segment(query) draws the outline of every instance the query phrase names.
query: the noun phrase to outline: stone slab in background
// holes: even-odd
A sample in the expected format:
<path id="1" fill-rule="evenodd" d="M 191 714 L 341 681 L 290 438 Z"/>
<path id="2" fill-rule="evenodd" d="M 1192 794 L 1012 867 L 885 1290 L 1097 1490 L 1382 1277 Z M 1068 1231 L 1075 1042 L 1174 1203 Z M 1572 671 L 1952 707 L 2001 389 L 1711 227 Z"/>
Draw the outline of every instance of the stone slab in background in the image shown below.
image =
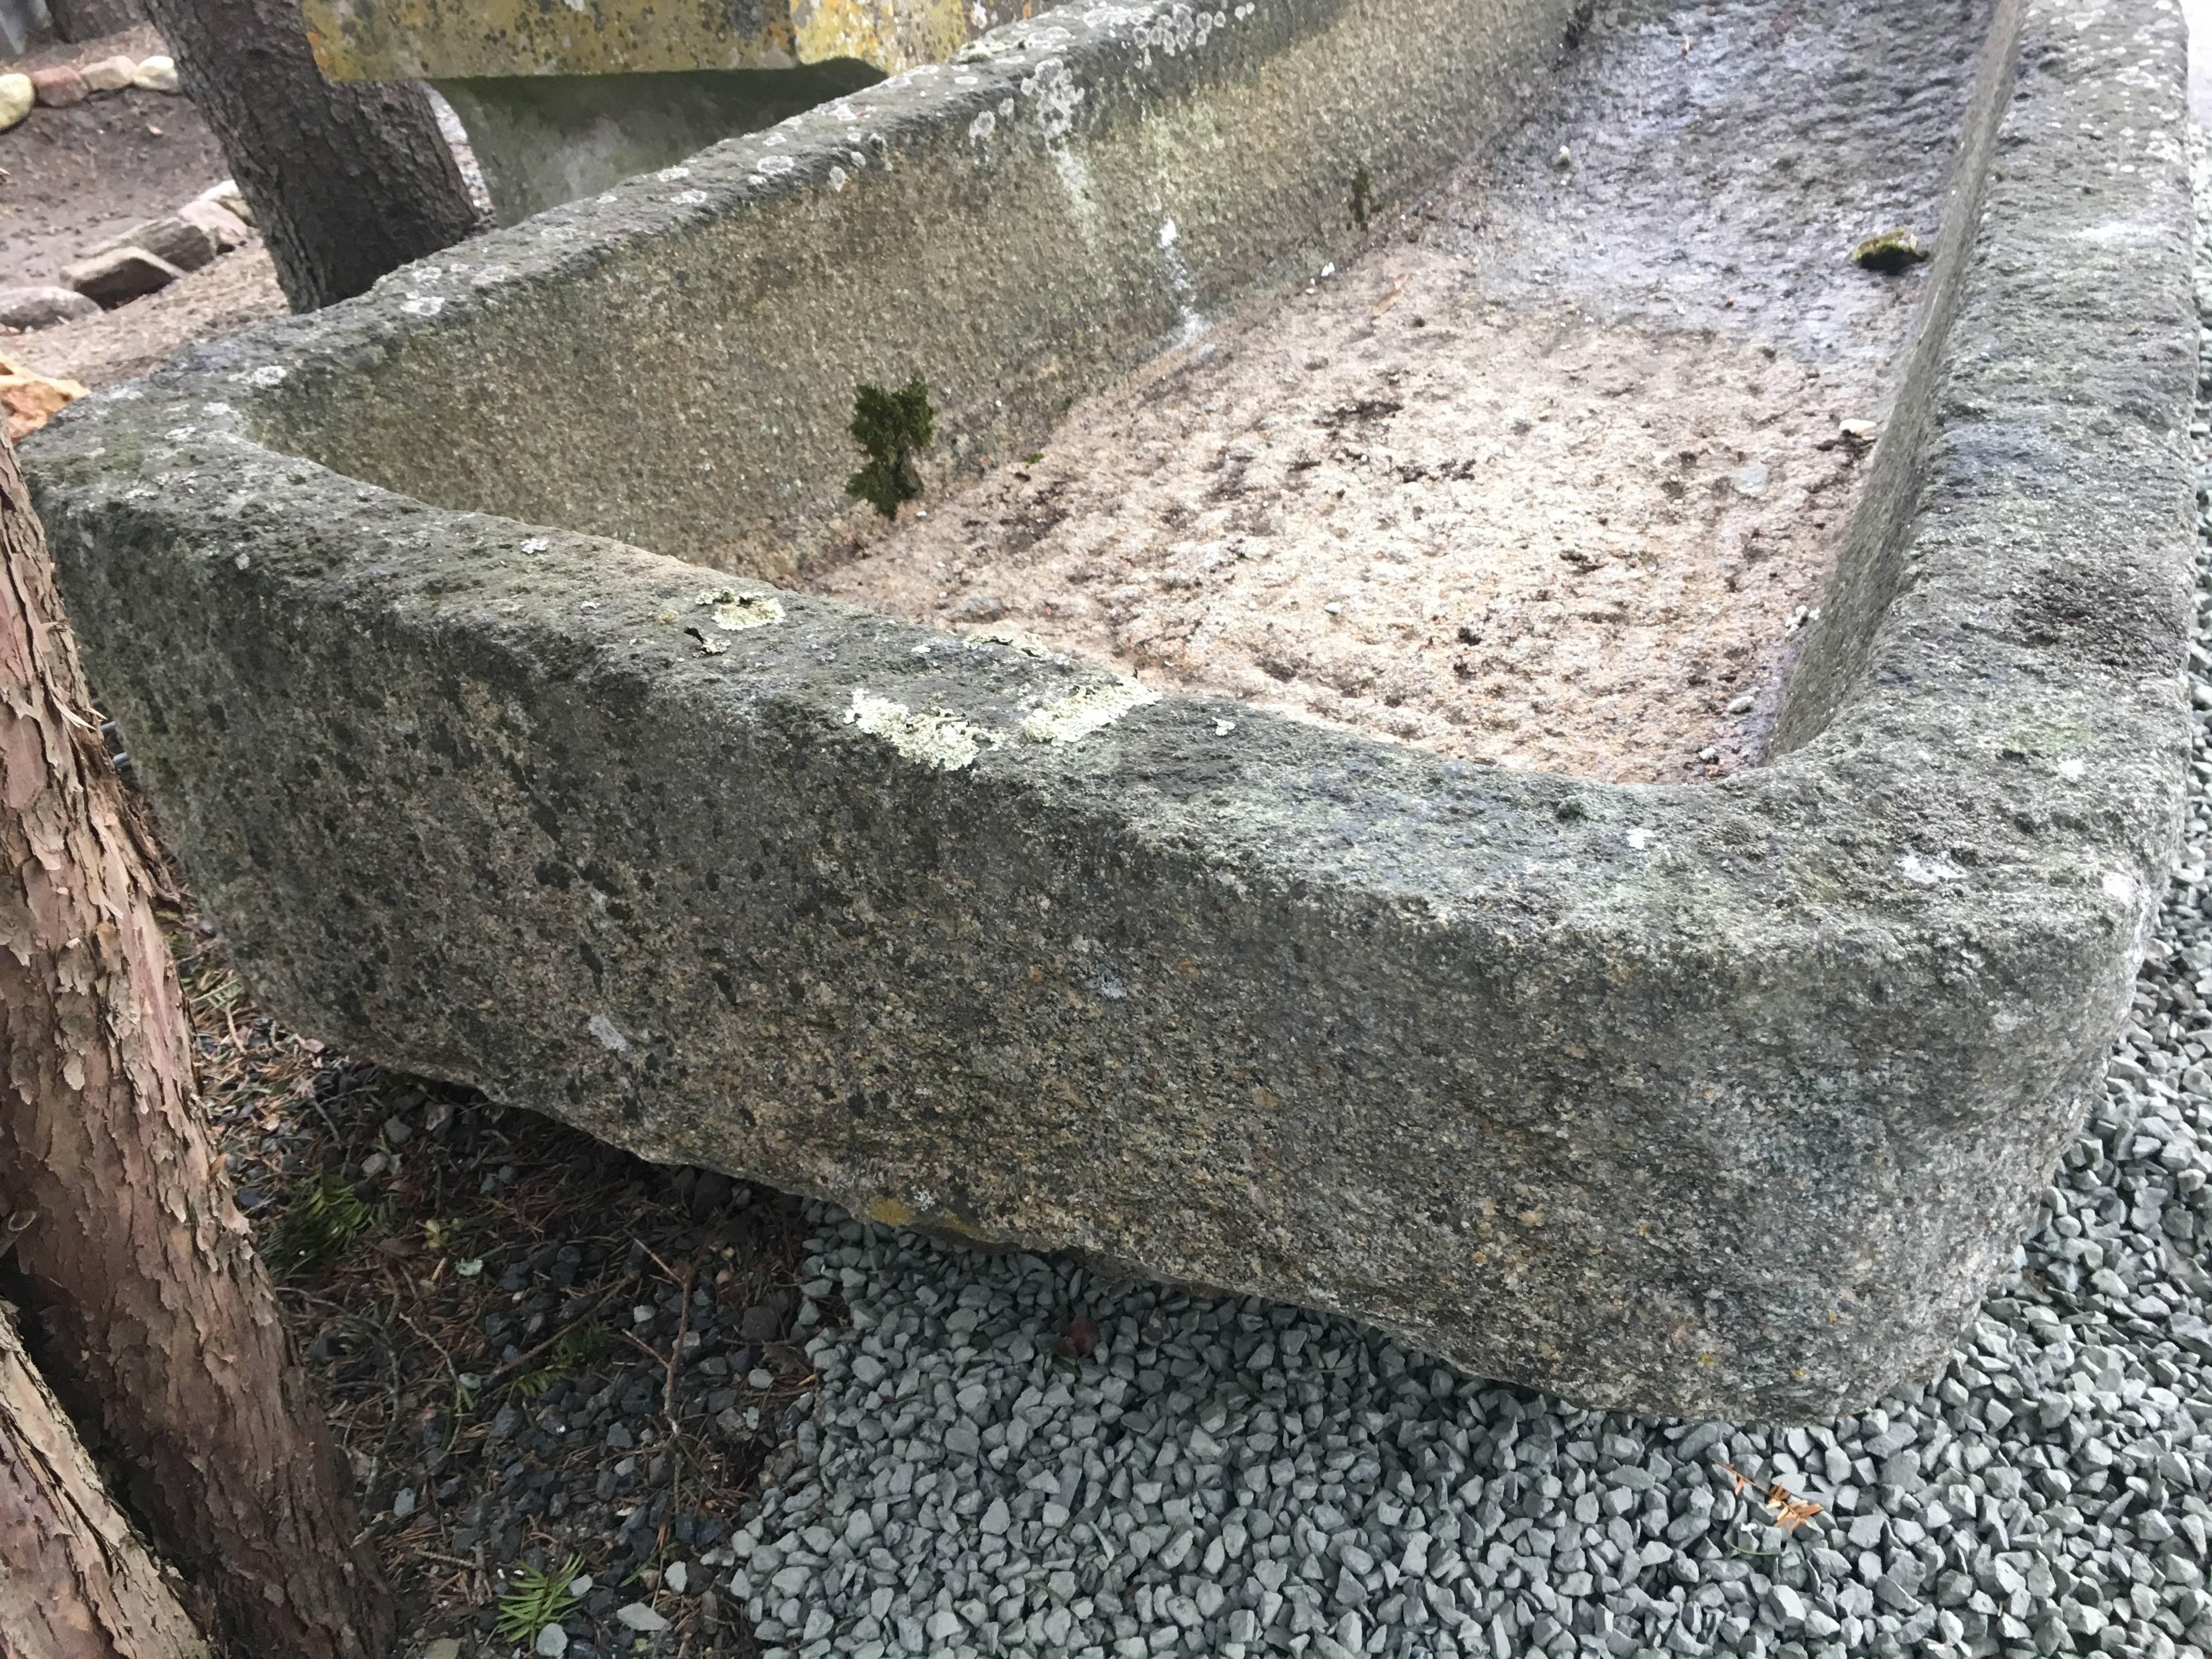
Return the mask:
<path id="1" fill-rule="evenodd" d="M 137 247 L 122 247 L 102 252 L 64 269 L 65 285 L 110 308 L 159 290 L 186 274 L 170 261 Z"/>
<path id="2" fill-rule="evenodd" d="M 226 178 L 202 192 L 194 201 L 210 204 L 230 214 L 250 228 L 253 222 L 252 210 L 234 179 Z"/>
<path id="3" fill-rule="evenodd" d="M 91 298 L 70 288 L 48 285 L 28 285 L 0 289 L 0 326 L 30 331 L 98 313 L 101 307 Z"/>
<path id="4" fill-rule="evenodd" d="M 97 246 L 88 258 L 95 258 L 118 249 L 135 248 L 151 254 L 186 272 L 204 268 L 222 251 L 216 232 L 180 214 L 143 222 Z"/>
<path id="5" fill-rule="evenodd" d="M 249 228 L 238 216 L 204 196 L 195 199 L 179 209 L 175 217 L 211 236 L 217 252 L 228 252 L 243 245 L 250 234 Z"/>

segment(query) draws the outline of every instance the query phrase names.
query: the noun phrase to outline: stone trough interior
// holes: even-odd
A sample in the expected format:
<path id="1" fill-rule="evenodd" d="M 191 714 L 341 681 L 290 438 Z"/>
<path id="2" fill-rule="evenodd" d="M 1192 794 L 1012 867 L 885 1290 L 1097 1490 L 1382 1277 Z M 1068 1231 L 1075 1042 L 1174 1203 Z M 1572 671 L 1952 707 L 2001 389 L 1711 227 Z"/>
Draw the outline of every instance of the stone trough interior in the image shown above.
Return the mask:
<path id="1" fill-rule="evenodd" d="M 986 362 L 957 304 L 937 315 L 923 287 L 851 299 L 884 333 L 883 382 L 922 378 L 950 430 L 915 459 L 925 494 L 892 524 L 823 485 L 863 459 L 840 422 L 858 381 L 783 386 L 825 326 L 793 290 L 818 279 L 866 291 L 851 270 L 809 270 L 797 250 L 699 331 L 673 338 L 664 294 L 629 292 L 592 306 L 587 341 L 532 337 L 530 353 L 576 374 L 566 395 L 538 394 L 530 364 L 499 410 L 449 405 L 469 392 L 445 337 L 410 343 L 373 375 L 380 396 L 280 418 L 269 440 L 419 499 L 585 530 L 922 622 L 1099 661 L 1152 689 L 1226 695 L 1289 715 L 1477 762 L 1627 782 L 1705 781 L 1759 760 L 1782 712 L 1789 673 L 1854 529 L 1934 283 L 1927 263 L 1868 270 L 1849 257 L 1864 238 L 1905 228 L 1924 253 L 1942 246 L 1959 146 L 1991 26 L 1990 1 L 1828 8 L 1642 3 L 1570 9 L 1536 75 L 1500 72 L 1459 154 L 1434 155 L 1386 201 L 1365 159 L 1352 158 L 1306 254 L 1218 270 L 1157 189 L 1145 203 L 1137 250 L 1166 291 L 1109 335 L 1095 314 L 1017 318 L 1010 362 Z M 982 184 L 962 204 L 981 247 L 1038 237 L 1019 191 Z M 1856 545 L 1873 556 L 1897 503 L 1879 499 Z M 878 113 L 863 91 L 829 106 L 857 133 Z M 805 250 L 833 261 L 901 260 L 896 246 Z M 1172 113 L 1147 118 L 1145 147 L 1173 155 Z M 1096 217 L 1087 176 L 1054 206 Z M 1499 29 L 1526 27 L 1541 7 L 1500 7 Z M 682 262 L 659 276 L 679 293 L 700 279 Z M 988 144 L 995 111 L 971 124 L 969 149 Z M 1031 279 L 1077 285 L 1041 258 Z M 601 397 L 613 361 L 629 394 Z"/>
<path id="2" fill-rule="evenodd" d="M 1216 321 L 1190 312 L 1177 345 L 1123 384 L 1083 403 L 1030 457 L 994 458 L 981 477 L 885 525 L 861 514 L 845 560 L 811 575 L 814 590 L 964 632 L 1003 635 L 1105 663 L 1162 690 L 1208 691 L 1468 759 L 1626 781 L 1701 781 L 1756 760 L 1781 702 L 1784 670 L 1844 543 L 1923 291 L 1926 265 L 1877 272 L 1848 258 L 1864 237 L 1905 227 L 1927 247 L 1942 239 L 1946 189 L 1988 19 L 1985 5 L 1815 9 L 1747 4 L 1607 9 L 1584 26 L 1551 100 L 1309 283 Z"/>
<path id="3" fill-rule="evenodd" d="M 1270 0 L 1270 4 L 1068 7 L 990 33 L 956 55 L 401 270 L 364 299 L 233 340 L 58 419 L 28 460 L 89 663 L 194 880 L 267 1008 L 345 1050 L 535 1106 L 649 1158 L 723 1168 L 894 1224 L 1350 1315 L 1475 1373 L 1644 1413 L 1824 1418 L 1936 1364 L 2019 1242 L 2123 1018 L 2180 824 L 2192 542 L 2187 428 L 2196 357 L 2179 21 L 2164 0 L 1591 7 L 1565 0 Z M 915 500 L 888 526 L 850 498 L 856 397 L 920 380 L 935 417 Z M 1862 238 L 1905 228 L 1934 258 L 1890 275 L 1851 262 Z"/>

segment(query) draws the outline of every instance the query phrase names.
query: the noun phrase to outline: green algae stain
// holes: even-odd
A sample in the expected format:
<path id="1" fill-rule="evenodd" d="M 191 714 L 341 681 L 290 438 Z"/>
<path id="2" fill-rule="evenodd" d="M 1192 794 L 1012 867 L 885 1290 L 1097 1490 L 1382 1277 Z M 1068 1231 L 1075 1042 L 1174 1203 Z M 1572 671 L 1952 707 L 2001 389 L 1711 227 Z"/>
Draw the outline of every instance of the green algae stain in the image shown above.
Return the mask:
<path id="1" fill-rule="evenodd" d="M 899 502 L 920 497 L 921 483 L 915 457 L 934 436 L 934 417 L 925 381 L 918 376 L 902 387 L 889 389 L 866 382 L 857 386 L 850 432 L 869 457 L 866 465 L 848 477 L 847 495 L 869 501 L 884 518 L 895 520 Z"/>

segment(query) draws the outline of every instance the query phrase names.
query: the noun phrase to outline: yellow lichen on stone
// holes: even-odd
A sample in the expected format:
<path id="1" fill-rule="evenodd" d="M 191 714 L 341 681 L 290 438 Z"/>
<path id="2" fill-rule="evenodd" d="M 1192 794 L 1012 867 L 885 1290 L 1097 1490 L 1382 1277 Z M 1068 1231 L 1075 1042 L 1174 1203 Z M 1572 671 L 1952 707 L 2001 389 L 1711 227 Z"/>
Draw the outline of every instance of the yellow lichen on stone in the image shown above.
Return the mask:
<path id="1" fill-rule="evenodd" d="M 858 58 L 893 74 L 922 63 L 943 61 L 968 40 L 975 30 L 963 0 L 795 0 L 791 9 L 795 56 L 803 63 L 822 63 L 838 58 Z"/>
<path id="2" fill-rule="evenodd" d="M 310 42 L 319 65 L 333 80 L 433 79 L 779 68 L 855 58 L 890 74 L 945 58 L 977 33 L 975 15 L 959 0 L 799 0 L 787 10 L 773 8 L 755 27 L 733 22 L 733 9 L 704 5 L 669 7 L 655 0 L 598 0 L 589 8 L 540 4 L 537 0 L 301 0 Z"/>

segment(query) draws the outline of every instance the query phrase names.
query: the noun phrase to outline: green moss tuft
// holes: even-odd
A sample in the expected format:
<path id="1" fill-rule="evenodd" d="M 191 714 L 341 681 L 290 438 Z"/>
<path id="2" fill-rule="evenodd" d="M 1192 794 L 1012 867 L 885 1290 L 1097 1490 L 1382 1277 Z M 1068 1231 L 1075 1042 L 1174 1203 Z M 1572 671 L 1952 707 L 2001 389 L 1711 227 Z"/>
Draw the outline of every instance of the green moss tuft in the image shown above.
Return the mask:
<path id="1" fill-rule="evenodd" d="M 1899 228 L 1863 239 L 1854 249 L 1850 258 L 1860 267 L 1886 274 L 1898 274 L 1930 258 L 1930 252 L 1920 244 L 1909 228 Z"/>
<path id="2" fill-rule="evenodd" d="M 869 501 L 883 517 L 895 519 L 899 502 L 917 498 L 923 492 L 914 456 L 933 438 L 934 419 L 924 380 L 919 377 L 894 390 L 864 382 L 856 388 L 851 434 L 870 457 L 866 464 L 849 477 L 846 487 L 848 495 Z"/>

